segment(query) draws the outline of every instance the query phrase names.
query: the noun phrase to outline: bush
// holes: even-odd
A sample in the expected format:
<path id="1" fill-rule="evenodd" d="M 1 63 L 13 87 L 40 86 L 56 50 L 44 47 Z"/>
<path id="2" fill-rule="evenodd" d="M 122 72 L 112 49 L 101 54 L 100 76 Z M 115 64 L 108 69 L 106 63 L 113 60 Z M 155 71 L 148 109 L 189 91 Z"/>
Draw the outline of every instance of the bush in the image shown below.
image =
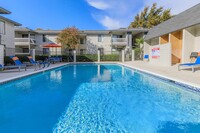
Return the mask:
<path id="1" fill-rule="evenodd" d="M 77 55 L 77 62 L 94 62 L 98 60 L 98 55 L 96 54 L 86 54 L 84 55 Z"/>
<path id="2" fill-rule="evenodd" d="M 138 48 L 133 49 L 135 50 L 135 60 L 141 60 L 142 59 L 141 55 L 142 53 L 142 49 Z"/>
<path id="3" fill-rule="evenodd" d="M 119 54 L 110 54 L 106 55 L 102 55 L 101 57 L 101 61 L 119 61 Z"/>
<path id="4" fill-rule="evenodd" d="M 98 61 L 98 55 L 96 54 L 86 54 L 84 55 L 77 55 L 77 62 L 93 62 Z M 119 61 L 119 55 L 117 54 L 110 54 L 106 55 L 101 55 L 101 61 Z M 63 62 L 73 62 L 73 56 L 66 55 L 62 55 Z M 26 55 L 16 55 L 22 63 L 25 62 L 29 62 L 29 60 Z M 36 61 L 44 61 L 49 57 L 46 55 L 36 55 L 36 58 L 35 56 Z M 4 60 L 5 65 L 9 65 L 14 64 L 14 63 L 10 57 L 6 56 L 5 55 Z"/>

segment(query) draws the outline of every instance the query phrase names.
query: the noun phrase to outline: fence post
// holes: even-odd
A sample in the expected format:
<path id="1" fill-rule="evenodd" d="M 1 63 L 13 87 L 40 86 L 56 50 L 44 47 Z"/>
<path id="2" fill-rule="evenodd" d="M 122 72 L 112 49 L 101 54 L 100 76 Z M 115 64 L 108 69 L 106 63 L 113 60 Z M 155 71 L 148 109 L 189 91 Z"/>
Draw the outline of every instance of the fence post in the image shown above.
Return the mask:
<path id="1" fill-rule="evenodd" d="M 126 61 L 125 60 L 125 57 L 124 50 L 122 50 L 122 62 Z"/>
<path id="2" fill-rule="evenodd" d="M 100 50 L 98 50 L 98 62 L 100 62 Z"/>
<path id="3" fill-rule="evenodd" d="M 0 44 L 0 64 L 4 65 L 4 46 Z"/>
<path id="4" fill-rule="evenodd" d="M 74 55 L 73 59 L 74 57 L 74 64 L 76 61 L 76 50 L 73 51 L 73 57 Z"/>
<path id="5" fill-rule="evenodd" d="M 132 50 L 132 61 L 135 61 L 135 50 Z"/>
<path id="6" fill-rule="evenodd" d="M 31 55 L 35 61 L 35 49 L 32 49 Z"/>

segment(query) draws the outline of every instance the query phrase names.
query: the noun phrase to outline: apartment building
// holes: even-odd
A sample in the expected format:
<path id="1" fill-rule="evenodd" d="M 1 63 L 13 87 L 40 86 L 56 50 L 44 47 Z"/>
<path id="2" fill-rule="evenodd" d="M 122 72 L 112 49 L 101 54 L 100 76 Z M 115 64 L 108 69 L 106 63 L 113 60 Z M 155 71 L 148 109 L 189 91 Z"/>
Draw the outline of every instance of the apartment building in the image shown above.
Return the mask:
<path id="1" fill-rule="evenodd" d="M 149 63 L 159 65 L 169 66 L 174 65 L 178 63 L 184 63 L 191 62 L 195 61 L 191 59 L 191 52 L 195 52 L 200 54 L 200 4 L 198 4 L 193 7 L 188 9 L 187 10 L 160 24 L 149 30 L 149 31 L 145 39 L 144 50 L 144 54 L 149 55 Z"/>
<path id="2" fill-rule="evenodd" d="M 79 54 L 96 54 L 98 49 L 99 50 L 100 50 L 102 54 L 110 54 L 117 51 L 124 49 L 127 53 L 131 51 L 132 50 L 132 46 L 134 46 L 135 38 L 144 37 L 144 36 L 148 31 L 148 29 L 118 29 L 116 30 L 81 30 L 80 33 L 80 38 L 79 45 L 76 50 L 78 55 Z M 57 43 L 56 39 L 61 30 L 42 30 L 40 29 L 36 30 L 32 30 L 28 28 L 20 27 L 16 27 L 15 32 L 15 47 L 17 51 L 16 54 L 30 54 L 31 49 L 36 49 L 36 51 L 43 51 L 44 54 L 50 50 L 50 53 L 55 54 L 55 50 L 57 54 L 61 54 L 61 50 L 62 52 L 64 50 L 60 48 L 51 48 L 49 49 L 41 47 L 46 44 L 53 43 Z M 71 48 L 64 51 L 68 50 L 68 52 L 72 52 Z"/>
<path id="3" fill-rule="evenodd" d="M 15 52 L 15 45 L 14 41 L 15 43 L 14 37 L 15 39 L 15 28 L 13 27 L 17 26 L 21 26 L 22 25 L 18 23 L 5 17 L 6 15 L 11 14 L 11 12 L 1 7 L 0 8 L 0 15 L 1 13 L 0 18 L 0 45 L 4 45 L 3 46 L 5 49 L 5 55 L 13 55 Z"/>

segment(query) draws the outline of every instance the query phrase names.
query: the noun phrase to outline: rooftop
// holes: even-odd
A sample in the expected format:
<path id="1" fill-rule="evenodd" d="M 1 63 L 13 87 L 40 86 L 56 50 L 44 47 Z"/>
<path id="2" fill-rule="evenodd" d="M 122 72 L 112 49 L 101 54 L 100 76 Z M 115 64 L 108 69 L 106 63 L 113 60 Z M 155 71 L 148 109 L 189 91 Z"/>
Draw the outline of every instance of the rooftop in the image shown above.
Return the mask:
<path id="1" fill-rule="evenodd" d="M 16 26 L 21 26 L 21 24 L 12 20 L 0 15 L 0 19 L 7 21 L 14 24 Z"/>
<path id="2" fill-rule="evenodd" d="M 110 34 L 112 32 L 116 33 L 115 32 L 121 33 L 132 32 L 136 34 L 142 32 L 147 32 L 148 30 L 149 29 L 138 28 L 135 28 L 131 29 L 122 29 L 106 30 L 80 30 L 80 34 Z M 29 28 L 25 27 L 17 27 L 16 26 L 15 31 L 28 32 L 26 31 L 34 32 L 40 34 L 45 34 L 54 35 L 58 34 L 63 30 L 47 30 L 39 29 L 33 30 Z"/>
<path id="3" fill-rule="evenodd" d="M 0 14 L 10 14 L 12 13 L 4 8 L 0 7 Z"/>

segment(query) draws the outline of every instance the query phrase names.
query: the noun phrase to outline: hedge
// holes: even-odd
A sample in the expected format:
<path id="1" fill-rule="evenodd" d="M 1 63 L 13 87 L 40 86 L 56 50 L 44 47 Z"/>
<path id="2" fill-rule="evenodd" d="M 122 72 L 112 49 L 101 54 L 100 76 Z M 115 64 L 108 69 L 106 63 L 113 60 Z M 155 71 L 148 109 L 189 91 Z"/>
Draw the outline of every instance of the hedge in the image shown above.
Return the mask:
<path id="1" fill-rule="evenodd" d="M 77 62 L 94 62 L 98 60 L 98 55 L 96 54 L 86 54 L 84 55 L 77 55 Z M 119 61 L 119 55 L 117 54 L 110 54 L 106 55 L 101 55 L 101 61 Z M 4 64 L 7 65 L 14 64 L 14 63 L 10 57 L 6 56 L 4 58 Z M 26 57 L 28 56 L 22 55 L 16 55 L 22 63 L 25 62 L 29 62 L 28 58 Z M 72 56 L 64 55 L 62 57 L 64 62 L 71 62 L 73 61 L 73 57 Z M 40 60 L 43 61 L 47 59 L 49 57 L 46 55 L 42 56 L 36 55 L 36 61 Z"/>
<path id="2" fill-rule="evenodd" d="M 106 55 L 102 55 L 101 57 L 101 61 L 119 61 L 119 54 L 110 54 Z"/>

